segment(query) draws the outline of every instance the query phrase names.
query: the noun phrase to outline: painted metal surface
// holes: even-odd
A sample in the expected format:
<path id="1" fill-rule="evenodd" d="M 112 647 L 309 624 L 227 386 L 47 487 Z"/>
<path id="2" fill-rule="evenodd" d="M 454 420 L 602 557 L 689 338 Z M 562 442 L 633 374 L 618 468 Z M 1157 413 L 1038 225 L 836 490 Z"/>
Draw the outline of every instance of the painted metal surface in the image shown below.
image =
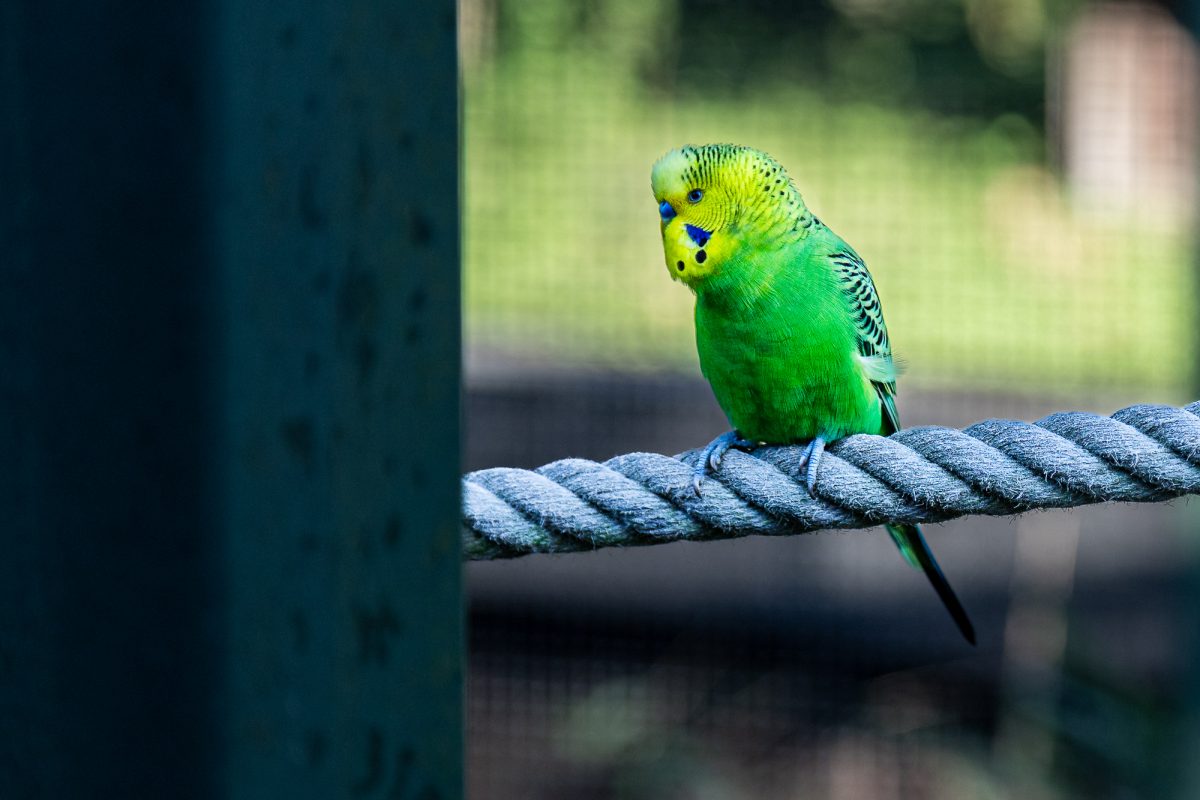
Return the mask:
<path id="1" fill-rule="evenodd" d="M 0 181 L 0 404 L 0 504 L 5 555 L 0 561 L 0 797 L 170 797 L 456 798 L 462 795 L 462 623 L 458 523 L 459 327 L 457 97 L 454 4 L 308 1 L 141 4 L 114 0 L 82 6 L 65 2 L 5 4 L 0 13 Z"/>

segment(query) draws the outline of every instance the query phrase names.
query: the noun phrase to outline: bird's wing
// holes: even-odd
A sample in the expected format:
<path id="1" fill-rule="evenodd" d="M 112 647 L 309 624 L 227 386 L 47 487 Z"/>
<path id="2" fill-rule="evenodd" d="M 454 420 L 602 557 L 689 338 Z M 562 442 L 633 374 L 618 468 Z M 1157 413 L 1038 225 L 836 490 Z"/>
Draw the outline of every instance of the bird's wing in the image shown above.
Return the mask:
<path id="1" fill-rule="evenodd" d="M 847 248 L 834 253 L 830 257 L 842 290 L 849 302 L 855 327 L 859 360 L 867 376 L 872 382 L 881 401 L 883 436 L 898 431 L 900 426 L 894 398 L 896 390 L 896 370 L 878 295 L 872 278 L 865 264 L 857 254 Z"/>
<path id="2" fill-rule="evenodd" d="M 894 399 L 896 390 L 896 370 L 877 292 L 867 267 L 858 255 L 846 247 L 830 256 L 842 290 L 848 299 L 855 326 L 859 361 L 875 389 L 881 402 L 881 435 L 888 435 L 899 430 L 900 425 Z M 887 530 L 903 556 L 910 565 L 924 572 L 963 635 L 972 645 L 976 641 L 974 629 L 968 616 L 933 556 L 918 525 L 885 525 Z"/>

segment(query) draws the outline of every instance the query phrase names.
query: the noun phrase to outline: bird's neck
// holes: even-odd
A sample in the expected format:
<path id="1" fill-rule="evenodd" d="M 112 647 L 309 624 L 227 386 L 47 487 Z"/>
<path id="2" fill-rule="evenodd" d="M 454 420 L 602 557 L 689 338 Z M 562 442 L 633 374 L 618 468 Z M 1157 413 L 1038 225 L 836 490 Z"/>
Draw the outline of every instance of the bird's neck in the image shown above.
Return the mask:
<path id="1" fill-rule="evenodd" d="M 748 243 L 733 254 L 721 270 L 696 288 L 697 302 L 710 311 L 728 319 L 753 318 L 768 312 L 783 301 L 785 284 L 802 278 L 803 265 L 807 260 L 808 243 L 801 238 L 781 238 L 766 242 Z"/>
<path id="2" fill-rule="evenodd" d="M 800 193 L 790 181 L 781 179 L 783 183 L 762 185 L 765 191 L 749 191 L 744 197 L 736 225 L 740 229 L 742 238 L 748 247 L 769 249 L 789 246 L 806 238 L 814 228 L 815 219 L 807 207 Z"/>
<path id="3" fill-rule="evenodd" d="M 803 278 L 800 274 L 821 225 L 810 212 L 797 192 L 789 186 L 788 196 L 783 197 L 784 202 L 771 202 L 765 198 L 761 204 L 746 206 L 730 233 L 738 245 L 723 268 L 695 288 L 698 300 L 712 310 L 727 316 L 761 313 L 763 304 L 776 303 L 781 282 Z"/>

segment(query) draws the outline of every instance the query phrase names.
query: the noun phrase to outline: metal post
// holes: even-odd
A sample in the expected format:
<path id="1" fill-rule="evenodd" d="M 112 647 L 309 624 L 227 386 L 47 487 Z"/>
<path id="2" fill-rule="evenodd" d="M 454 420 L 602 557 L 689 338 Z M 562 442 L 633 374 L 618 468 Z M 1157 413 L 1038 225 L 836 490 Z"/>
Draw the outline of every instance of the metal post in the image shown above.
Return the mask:
<path id="1" fill-rule="evenodd" d="M 457 96 L 453 3 L 311 0 L 186 3 L 24 1 L 0 4 L 0 582 L 0 797 L 458 798 L 462 795 L 462 643 L 457 492 L 459 388 Z"/>

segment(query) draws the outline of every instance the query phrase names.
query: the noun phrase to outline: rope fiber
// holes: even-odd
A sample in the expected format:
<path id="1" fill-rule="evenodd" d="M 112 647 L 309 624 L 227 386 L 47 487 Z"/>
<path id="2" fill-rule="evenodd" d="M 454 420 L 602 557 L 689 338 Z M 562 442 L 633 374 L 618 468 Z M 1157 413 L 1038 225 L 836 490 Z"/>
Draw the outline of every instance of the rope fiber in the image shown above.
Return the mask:
<path id="1" fill-rule="evenodd" d="M 825 529 L 865 528 L 881 524 L 939 522 L 967 515 L 1012 515 L 1035 509 L 1071 507 L 1107 501 L 1158 502 L 1200 492 L 1200 401 L 1181 408 L 1145 404 L 1128 407 L 1108 417 L 1078 412 L 1055 413 L 1035 423 L 988 419 L 961 430 L 931 426 L 905 429 L 890 436 L 852 435 L 831 444 L 821 462 L 813 496 L 805 488 L 800 458 L 804 446 L 764 446 L 749 453 L 730 449 L 717 472 L 708 474 L 700 497 L 692 490 L 692 469 L 700 450 L 671 457 L 649 453 L 623 454 L 602 463 L 580 459 L 562 459 L 533 470 L 494 467 L 463 476 L 463 559 L 479 560 L 690 540 L 706 540 L 755 535 L 791 535 Z"/>

